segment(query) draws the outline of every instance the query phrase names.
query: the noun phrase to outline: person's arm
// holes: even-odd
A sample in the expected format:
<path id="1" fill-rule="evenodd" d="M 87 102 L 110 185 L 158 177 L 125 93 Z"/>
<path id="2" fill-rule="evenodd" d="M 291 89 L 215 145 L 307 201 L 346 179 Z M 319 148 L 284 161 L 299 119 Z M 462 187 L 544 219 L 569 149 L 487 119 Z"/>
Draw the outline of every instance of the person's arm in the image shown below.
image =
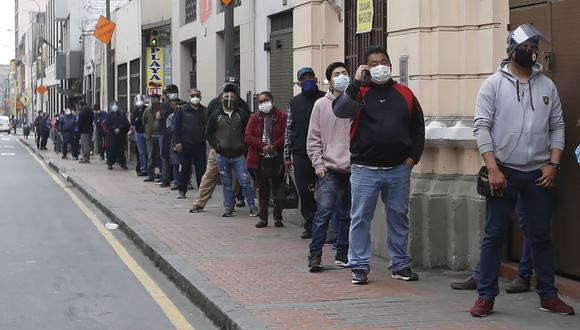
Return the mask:
<path id="1" fill-rule="evenodd" d="M 257 150 L 261 151 L 266 145 L 262 140 L 261 137 L 257 137 L 253 135 L 253 131 L 254 131 L 256 126 L 259 121 L 259 117 L 255 115 L 251 116 L 245 131 L 245 136 L 244 140 L 247 145 Z"/>
<path id="2" fill-rule="evenodd" d="M 307 139 L 307 154 L 311 161 L 317 175 L 321 178 L 325 177 L 326 169 L 323 158 L 323 147 L 321 133 L 321 124 L 320 109 L 317 102 L 313 108 L 309 124 Z"/>
<path id="3" fill-rule="evenodd" d="M 218 146 L 218 142 L 215 135 L 217 126 L 217 119 L 219 112 L 215 112 L 209 119 L 207 124 L 206 131 L 206 139 L 208 143 L 211 147 L 217 151 L 219 151 Z"/>
<path id="4" fill-rule="evenodd" d="M 552 96 L 554 100 L 550 114 L 549 123 L 549 135 L 551 152 L 550 161 L 551 165 L 542 168 L 542 176 L 535 181 L 539 187 L 546 188 L 551 188 L 555 186 L 558 170 L 553 166 L 559 166 L 564 148 L 565 144 L 565 124 L 562 113 L 561 102 L 555 86 L 554 85 Z"/>
<path id="5" fill-rule="evenodd" d="M 181 144 L 182 142 L 182 129 L 183 113 L 183 108 L 174 115 L 173 134 L 174 143 L 176 146 Z"/>
<path id="6" fill-rule="evenodd" d="M 292 141 L 291 137 L 293 132 L 294 126 L 292 119 L 292 109 L 288 110 L 286 127 L 284 137 L 284 153 L 283 155 L 285 162 L 291 162 L 291 158 Z"/>
<path id="7" fill-rule="evenodd" d="M 421 156 L 423 152 L 425 140 L 425 132 L 424 115 L 421 107 L 419 102 L 415 96 L 413 99 L 413 109 L 410 127 L 410 135 L 412 143 L 412 153 L 411 157 L 414 164 L 407 164 L 412 166 L 418 164 L 420 160 Z"/>

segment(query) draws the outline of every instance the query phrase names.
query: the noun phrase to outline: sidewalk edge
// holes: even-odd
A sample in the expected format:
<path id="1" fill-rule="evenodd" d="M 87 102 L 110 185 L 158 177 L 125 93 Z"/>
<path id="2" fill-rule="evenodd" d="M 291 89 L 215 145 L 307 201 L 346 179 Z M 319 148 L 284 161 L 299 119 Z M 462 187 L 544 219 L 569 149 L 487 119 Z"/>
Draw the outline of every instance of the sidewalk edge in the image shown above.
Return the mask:
<path id="1" fill-rule="evenodd" d="M 242 305 L 235 301 L 220 288 L 211 283 L 208 279 L 196 270 L 164 243 L 136 220 L 117 207 L 112 206 L 110 202 L 81 179 L 68 175 L 63 176 L 100 210 L 108 217 L 119 225 L 119 229 L 139 248 L 143 254 L 151 260 L 160 271 L 184 293 L 187 298 L 199 308 L 220 328 L 236 330 L 241 329 L 267 329 L 267 327 Z M 60 175 L 63 173 L 56 163 L 51 161 L 19 137 L 21 143 L 44 161 L 49 167 Z"/>

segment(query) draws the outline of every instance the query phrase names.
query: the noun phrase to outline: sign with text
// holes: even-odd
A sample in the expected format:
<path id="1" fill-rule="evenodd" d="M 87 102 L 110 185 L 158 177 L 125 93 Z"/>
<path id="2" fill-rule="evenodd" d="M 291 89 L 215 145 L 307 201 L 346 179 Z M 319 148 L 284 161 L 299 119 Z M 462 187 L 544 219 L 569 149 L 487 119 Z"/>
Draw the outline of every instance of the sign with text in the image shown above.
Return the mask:
<path id="1" fill-rule="evenodd" d="M 147 86 L 146 84 L 147 95 L 151 95 L 156 94 L 161 95 L 163 90 L 165 81 L 164 80 L 165 75 L 164 68 L 164 47 L 148 47 L 146 51 L 146 57 L 147 73 L 146 78 Z"/>
<path id="2" fill-rule="evenodd" d="M 357 23 L 356 32 L 357 34 L 370 32 L 372 30 L 374 9 L 373 6 L 373 0 L 357 0 L 357 9 L 356 13 Z"/>

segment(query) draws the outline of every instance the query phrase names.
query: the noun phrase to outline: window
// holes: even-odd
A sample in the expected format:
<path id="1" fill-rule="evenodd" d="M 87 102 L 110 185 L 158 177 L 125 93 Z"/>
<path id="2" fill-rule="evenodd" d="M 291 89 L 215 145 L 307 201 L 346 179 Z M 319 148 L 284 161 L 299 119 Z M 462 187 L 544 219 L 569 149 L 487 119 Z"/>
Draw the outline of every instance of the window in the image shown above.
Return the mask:
<path id="1" fill-rule="evenodd" d="M 130 76 L 129 80 L 130 86 L 130 100 L 129 98 L 130 106 L 131 113 L 134 109 L 134 99 L 136 95 L 140 94 L 140 62 L 139 58 L 130 61 Z"/>
<path id="2" fill-rule="evenodd" d="M 216 9 L 217 7 L 217 13 L 222 13 L 224 10 L 224 6 L 221 0 L 217 0 L 217 4 Z M 241 5 L 241 0 L 234 0 L 234 7 L 237 7 Z"/>
<path id="3" fill-rule="evenodd" d="M 118 66 L 117 73 L 118 78 L 117 91 L 117 100 L 122 110 L 128 110 L 128 101 L 127 78 L 127 64 L 125 63 Z"/>
<path id="4" fill-rule="evenodd" d="M 197 1 L 195 0 L 185 0 L 185 24 L 187 24 L 195 21 L 197 17 L 197 13 L 196 9 Z"/>

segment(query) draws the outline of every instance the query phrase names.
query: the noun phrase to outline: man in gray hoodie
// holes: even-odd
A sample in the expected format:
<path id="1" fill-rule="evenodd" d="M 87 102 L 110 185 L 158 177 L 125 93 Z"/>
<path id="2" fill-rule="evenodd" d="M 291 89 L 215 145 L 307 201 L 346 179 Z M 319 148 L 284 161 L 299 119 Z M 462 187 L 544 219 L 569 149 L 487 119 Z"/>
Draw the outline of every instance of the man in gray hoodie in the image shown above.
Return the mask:
<path id="1" fill-rule="evenodd" d="M 559 299 L 554 283 L 554 264 L 550 228 L 554 205 L 554 186 L 564 145 L 564 124 L 559 96 L 554 83 L 542 73 L 542 66 L 537 62 L 539 41 L 543 34 L 531 25 L 524 24 L 509 34 L 507 50 L 508 59 L 502 62 L 498 70 L 484 82 L 477 98 L 474 131 L 478 146 L 488 170 L 491 195 L 486 201 L 486 220 L 485 235 L 481 248 L 481 274 L 478 284 L 478 299 L 469 312 L 476 317 L 488 316 L 493 310 L 494 300 L 499 293 L 498 278 L 502 252 L 502 244 L 507 232 L 513 210 L 519 195 L 528 216 L 525 236 L 530 240 L 537 282 L 536 290 L 540 297 L 542 310 L 562 314 L 574 314 L 574 309 Z"/>
<path id="2" fill-rule="evenodd" d="M 348 257 L 351 197 L 350 180 L 350 133 L 351 119 L 339 119 L 333 112 L 332 105 L 336 97 L 343 93 L 350 82 L 349 74 L 344 63 L 334 62 L 326 69 L 326 77 L 331 83 L 331 88 L 326 95 L 315 102 L 310 119 L 307 140 L 307 153 L 320 183 L 316 212 L 314 216 L 312 230 L 312 240 L 309 247 L 308 266 L 310 272 L 315 272 L 321 270 L 321 257 L 329 222 L 339 204 L 340 222 L 339 231 L 337 239 L 337 250 L 334 263 L 343 267 L 348 266 Z"/>

